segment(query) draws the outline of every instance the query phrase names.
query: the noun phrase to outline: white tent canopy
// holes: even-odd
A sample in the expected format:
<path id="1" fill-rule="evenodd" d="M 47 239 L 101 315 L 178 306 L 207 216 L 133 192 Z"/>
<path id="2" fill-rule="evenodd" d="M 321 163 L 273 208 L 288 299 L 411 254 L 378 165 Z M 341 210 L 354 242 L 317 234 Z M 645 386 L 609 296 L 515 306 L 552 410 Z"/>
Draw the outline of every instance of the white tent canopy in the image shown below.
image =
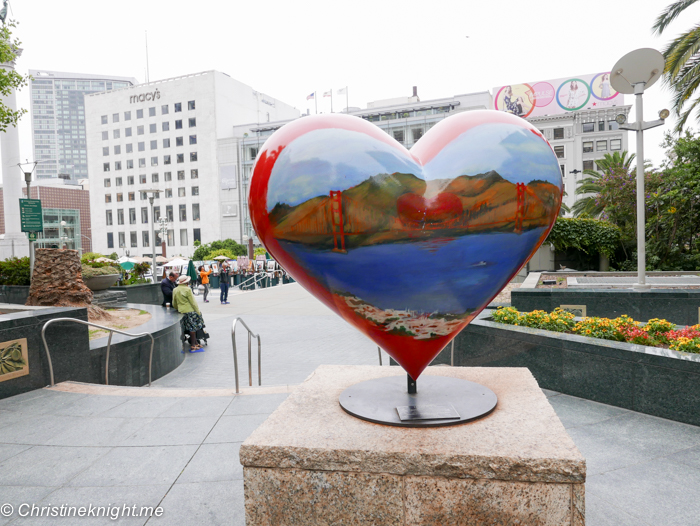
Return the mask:
<path id="1" fill-rule="evenodd" d="M 181 259 L 182 258 L 177 258 L 172 260 L 164 265 L 166 267 L 180 267 L 184 265 L 186 265 L 185 266 L 189 264 L 189 260 Z"/>

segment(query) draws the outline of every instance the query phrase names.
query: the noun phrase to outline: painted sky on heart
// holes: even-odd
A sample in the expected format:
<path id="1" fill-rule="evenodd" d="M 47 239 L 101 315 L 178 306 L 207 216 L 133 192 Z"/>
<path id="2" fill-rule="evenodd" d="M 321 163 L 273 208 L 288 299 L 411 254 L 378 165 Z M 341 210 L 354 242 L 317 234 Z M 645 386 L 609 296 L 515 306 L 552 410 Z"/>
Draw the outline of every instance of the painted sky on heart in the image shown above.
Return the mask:
<path id="1" fill-rule="evenodd" d="M 266 207 L 270 210 L 279 202 L 294 206 L 314 197 L 328 195 L 330 190 L 345 190 L 361 183 L 371 177 L 383 174 L 410 173 L 427 180 L 453 178 L 463 175 L 475 175 L 495 170 L 507 181 L 528 183 L 536 179 L 561 186 L 560 169 L 556 157 L 547 143 L 528 129 L 500 123 L 479 125 L 466 131 L 449 144 L 426 165 L 422 168 L 398 149 L 359 132 L 337 129 L 314 130 L 292 141 L 283 151 L 271 172 Z"/>

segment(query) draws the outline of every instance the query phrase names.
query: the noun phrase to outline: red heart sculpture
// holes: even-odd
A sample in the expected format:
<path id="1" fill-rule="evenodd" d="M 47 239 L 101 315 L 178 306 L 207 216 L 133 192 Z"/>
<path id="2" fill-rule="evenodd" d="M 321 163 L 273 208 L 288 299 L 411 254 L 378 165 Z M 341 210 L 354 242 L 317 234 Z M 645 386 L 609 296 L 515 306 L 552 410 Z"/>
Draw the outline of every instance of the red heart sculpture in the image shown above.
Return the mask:
<path id="1" fill-rule="evenodd" d="M 248 204 L 254 228 L 268 251 L 302 286 L 385 349 L 415 380 L 436 355 L 497 295 L 544 241 L 558 215 L 562 194 L 561 172 L 556 156 L 540 132 L 523 119 L 498 111 L 469 111 L 452 116 L 435 125 L 409 151 L 376 126 L 357 117 L 336 114 L 305 117 L 285 125 L 265 142 L 254 166 Z"/>

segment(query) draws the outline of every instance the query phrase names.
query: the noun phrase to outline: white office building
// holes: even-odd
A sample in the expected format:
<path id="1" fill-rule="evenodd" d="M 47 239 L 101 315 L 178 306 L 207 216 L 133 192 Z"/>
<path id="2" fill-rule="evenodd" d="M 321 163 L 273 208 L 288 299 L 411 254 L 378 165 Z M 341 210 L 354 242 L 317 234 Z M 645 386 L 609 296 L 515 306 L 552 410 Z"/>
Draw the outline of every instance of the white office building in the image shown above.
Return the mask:
<path id="1" fill-rule="evenodd" d="M 168 221 L 167 256 L 192 255 L 195 240 L 204 243 L 230 238 L 240 241 L 242 189 L 239 183 L 238 150 L 233 127 L 242 123 L 290 120 L 299 116 L 298 110 L 233 79 L 221 72 L 209 71 L 145 84 L 105 93 L 96 93 L 86 97 L 86 121 L 93 243 L 96 252 L 147 256 L 153 253 L 155 240 L 156 253 L 160 253 L 160 241 L 152 225 L 163 217 Z M 152 216 L 146 190 L 157 190 Z"/>
<path id="2" fill-rule="evenodd" d="M 28 70 L 31 77 L 31 102 L 30 106 L 34 159 L 41 162 L 37 166 L 35 173 L 37 179 L 59 178 L 75 181 L 88 177 L 84 98 L 87 94 L 124 88 L 138 83 L 135 78 L 62 72 L 42 70 Z"/>

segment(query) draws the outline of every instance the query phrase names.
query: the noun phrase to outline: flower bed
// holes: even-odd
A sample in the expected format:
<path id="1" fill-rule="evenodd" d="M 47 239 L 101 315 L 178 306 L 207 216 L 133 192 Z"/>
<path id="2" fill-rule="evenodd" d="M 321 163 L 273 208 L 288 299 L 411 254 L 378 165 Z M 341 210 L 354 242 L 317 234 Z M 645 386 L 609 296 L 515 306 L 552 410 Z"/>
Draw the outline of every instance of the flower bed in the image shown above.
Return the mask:
<path id="1" fill-rule="evenodd" d="M 648 346 L 669 348 L 673 350 L 700 354 L 700 324 L 679 329 L 671 322 L 655 318 L 643 324 L 625 315 L 613 319 L 594 317 L 587 317 L 577 321 L 574 314 L 558 308 L 549 313 L 539 310 L 523 313 L 512 307 L 501 307 L 492 313 L 492 320 L 500 323 L 566 333 L 608 340 L 633 343 Z"/>

